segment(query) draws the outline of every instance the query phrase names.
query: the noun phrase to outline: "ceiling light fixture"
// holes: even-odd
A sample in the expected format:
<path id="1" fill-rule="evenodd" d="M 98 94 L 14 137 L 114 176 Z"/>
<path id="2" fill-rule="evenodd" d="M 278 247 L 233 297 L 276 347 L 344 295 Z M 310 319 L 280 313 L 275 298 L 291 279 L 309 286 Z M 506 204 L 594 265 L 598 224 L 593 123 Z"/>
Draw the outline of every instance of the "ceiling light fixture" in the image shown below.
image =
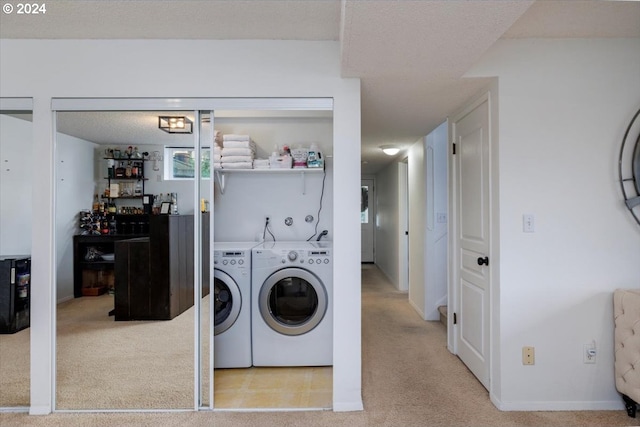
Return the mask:
<path id="1" fill-rule="evenodd" d="M 391 156 L 395 155 L 401 150 L 397 147 L 392 145 L 384 145 L 380 147 L 385 154 Z"/>
<path id="2" fill-rule="evenodd" d="M 176 133 L 191 134 L 193 131 L 192 122 L 187 117 L 181 116 L 172 117 L 166 116 L 159 116 L 159 128 L 164 131 L 168 133 Z"/>

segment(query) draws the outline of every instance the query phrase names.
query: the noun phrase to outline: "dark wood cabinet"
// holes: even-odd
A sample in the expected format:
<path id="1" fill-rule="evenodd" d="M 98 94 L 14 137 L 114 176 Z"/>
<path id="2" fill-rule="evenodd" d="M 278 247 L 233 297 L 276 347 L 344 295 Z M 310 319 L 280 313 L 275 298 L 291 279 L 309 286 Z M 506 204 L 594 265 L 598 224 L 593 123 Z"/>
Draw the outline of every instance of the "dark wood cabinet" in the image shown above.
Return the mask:
<path id="1" fill-rule="evenodd" d="M 73 235 L 73 253 L 74 261 L 73 265 L 74 271 L 74 298 L 83 297 L 83 287 L 86 293 L 87 288 L 103 288 L 104 292 L 113 280 L 114 260 L 105 260 L 100 257 L 87 259 L 88 251 L 92 248 L 101 253 L 106 254 L 114 254 L 114 243 L 120 240 L 129 239 L 141 236 L 131 235 L 121 235 Z"/>
<path id="2" fill-rule="evenodd" d="M 149 223 L 149 235 L 144 237 L 128 235 L 74 236 L 75 272 L 74 294 L 82 297 L 83 273 L 86 269 L 112 273 L 114 277 L 114 308 L 115 320 L 170 320 L 192 307 L 194 299 L 194 215 L 149 215 L 148 219 Z M 208 271 L 209 267 L 209 213 L 202 213 L 202 270 L 203 296 L 209 293 Z M 115 261 L 88 261 L 83 258 L 90 246 L 104 252 L 112 252 L 115 256 Z"/>
<path id="3" fill-rule="evenodd" d="M 193 255 L 194 249 L 193 235 L 194 219 L 193 215 L 157 215 L 150 218 L 150 255 L 151 271 L 150 275 L 155 291 L 160 299 L 168 302 L 167 318 L 171 319 L 192 306 L 194 298 L 194 259 Z"/>
<path id="4" fill-rule="evenodd" d="M 115 242 L 115 283 L 114 310 L 115 320 L 143 320 L 154 319 L 158 313 L 166 312 L 166 303 L 159 299 L 157 294 L 154 290 L 150 278 L 150 251 L 149 238 L 132 239 L 122 240 Z"/>

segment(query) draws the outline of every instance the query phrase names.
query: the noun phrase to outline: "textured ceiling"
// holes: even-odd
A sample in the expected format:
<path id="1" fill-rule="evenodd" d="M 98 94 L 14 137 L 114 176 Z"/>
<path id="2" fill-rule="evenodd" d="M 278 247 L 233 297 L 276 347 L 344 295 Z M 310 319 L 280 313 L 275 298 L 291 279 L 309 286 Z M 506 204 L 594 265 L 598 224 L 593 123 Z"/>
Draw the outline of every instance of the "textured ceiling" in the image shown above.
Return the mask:
<path id="1" fill-rule="evenodd" d="M 392 143 L 407 147 L 432 130 L 485 85 L 485 80 L 460 78 L 498 38 L 640 37 L 640 2 L 635 1 L 527 0 L 474 0 L 464 1 L 444 0 L 402 1 L 328 0 L 245 1 L 237 0 L 193 1 L 135 1 L 55 0 L 47 3 L 47 15 L 21 17 L 0 13 L 0 38 L 135 39 L 233 39 L 340 40 L 342 56 L 342 72 L 345 77 L 360 77 L 362 84 L 362 143 L 363 173 L 374 173 L 393 159 L 382 154 L 378 145 Z M 79 136 L 81 119 L 66 124 L 68 132 Z"/>
<path id="2" fill-rule="evenodd" d="M 226 0 L 200 1 L 186 0 L 173 1 L 163 0 L 110 0 L 106 1 L 86 0 L 54 0 L 46 3 L 47 9 L 44 15 L 21 16 L 2 14 L 0 18 L 0 38 L 100 39 L 252 39 L 339 40 L 340 1 L 310 1 L 270 0 L 264 1 Z M 24 25 L 28 18 L 30 25 Z"/>

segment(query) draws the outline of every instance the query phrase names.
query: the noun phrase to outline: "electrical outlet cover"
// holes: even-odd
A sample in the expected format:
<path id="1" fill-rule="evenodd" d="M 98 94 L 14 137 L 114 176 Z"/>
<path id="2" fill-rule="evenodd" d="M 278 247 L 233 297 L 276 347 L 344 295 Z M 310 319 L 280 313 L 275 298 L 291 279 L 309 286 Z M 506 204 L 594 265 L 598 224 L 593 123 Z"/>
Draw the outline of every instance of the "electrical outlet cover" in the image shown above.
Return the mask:
<path id="1" fill-rule="evenodd" d="M 526 346 L 522 348 L 522 361 L 523 365 L 534 365 L 535 363 L 535 352 L 534 347 L 528 346 Z"/>

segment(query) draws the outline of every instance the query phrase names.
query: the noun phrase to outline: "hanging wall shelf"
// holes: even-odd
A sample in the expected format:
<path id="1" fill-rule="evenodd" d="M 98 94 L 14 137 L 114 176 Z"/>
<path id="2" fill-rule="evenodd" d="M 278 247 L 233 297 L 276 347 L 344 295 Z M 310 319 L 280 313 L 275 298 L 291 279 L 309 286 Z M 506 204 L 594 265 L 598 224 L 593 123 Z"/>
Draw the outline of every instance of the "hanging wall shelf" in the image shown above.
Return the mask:
<path id="1" fill-rule="evenodd" d="M 215 175 L 218 182 L 221 194 L 224 194 L 226 185 L 226 175 L 241 174 L 280 175 L 300 175 L 301 190 L 301 194 L 306 194 L 306 176 L 309 174 L 320 174 L 324 172 L 324 169 L 320 168 L 302 168 L 298 169 L 292 168 L 294 169 L 226 169 L 228 170 L 220 169 L 215 169 Z"/>

